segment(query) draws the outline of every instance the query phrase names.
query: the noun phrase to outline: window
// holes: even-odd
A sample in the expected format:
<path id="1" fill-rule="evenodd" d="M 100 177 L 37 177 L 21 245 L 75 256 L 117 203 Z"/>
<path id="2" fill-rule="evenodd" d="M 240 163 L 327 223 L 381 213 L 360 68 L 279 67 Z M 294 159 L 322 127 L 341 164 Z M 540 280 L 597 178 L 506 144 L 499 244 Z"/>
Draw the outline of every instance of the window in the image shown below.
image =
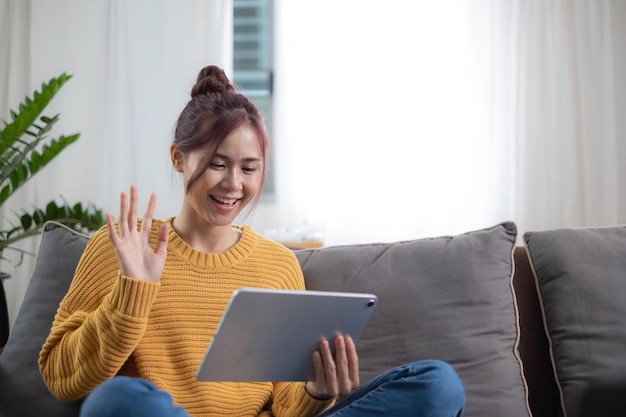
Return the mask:
<path id="1" fill-rule="evenodd" d="M 264 115 L 270 135 L 272 135 L 273 107 L 273 66 L 272 41 L 273 37 L 272 28 L 272 0 L 233 0 L 233 81 L 242 89 L 242 93 L 250 98 Z M 274 194 L 274 180 L 271 159 L 264 190 L 265 194 Z"/>

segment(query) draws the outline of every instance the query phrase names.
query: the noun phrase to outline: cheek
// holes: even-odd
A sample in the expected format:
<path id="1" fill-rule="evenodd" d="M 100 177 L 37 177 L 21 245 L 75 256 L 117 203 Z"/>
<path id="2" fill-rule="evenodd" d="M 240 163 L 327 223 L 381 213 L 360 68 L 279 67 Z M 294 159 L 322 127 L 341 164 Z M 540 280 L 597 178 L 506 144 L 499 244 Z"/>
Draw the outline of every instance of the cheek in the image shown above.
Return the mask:
<path id="1" fill-rule="evenodd" d="M 255 194 L 259 191 L 261 184 L 261 177 L 259 174 L 248 179 L 245 183 L 246 188 L 247 188 L 249 193 L 251 194 Z"/>
<path id="2" fill-rule="evenodd" d="M 209 169 L 205 169 L 202 173 L 198 178 L 196 182 L 202 183 L 208 186 L 209 186 L 221 180 L 219 172 Z"/>

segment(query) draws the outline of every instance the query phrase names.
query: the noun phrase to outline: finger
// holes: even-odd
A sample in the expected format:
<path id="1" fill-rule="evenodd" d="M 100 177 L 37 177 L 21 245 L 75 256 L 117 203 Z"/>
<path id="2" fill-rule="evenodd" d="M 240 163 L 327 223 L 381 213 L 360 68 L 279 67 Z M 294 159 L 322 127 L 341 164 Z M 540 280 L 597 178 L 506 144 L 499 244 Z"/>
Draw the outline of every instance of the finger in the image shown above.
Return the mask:
<path id="1" fill-rule="evenodd" d="M 128 214 L 128 222 L 129 230 L 133 232 L 137 230 L 137 213 L 138 197 L 138 193 L 136 187 L 131 185 L 130 190 L 130 208 Z"/>
<path id="2" fill-rule="evenodd" d="M 168 223 L 163 223 L 160 227 L 158 232 L 157 239 L 157 244 L 155 252 L 159 255 L 165 257 L 167 253 L 168 236 L 169 232 L 169 227 Z"/>
<path id="3" fill-rule="evenodd" d="M 314 351 L 312 356 L 314 368 L 315 375 L 314 376 L 314 381 L 317 387 L 326 385 L 326 379 L 324 370 L 323 361 L 320 353 L 317 349 L 316 351 Z"/>
<path id="4" fill-rule="evenodd" d="M 152 193 L 150 196 L 149 202 L 145 213 L 142 221 L 141 230 L 149 233 L 150 231 L 156 204 L 156 194 Z"/>
<path id="5" fill-rule="evenodd" d="M 347 336 L 345 340 L 347 357 L 348 361 L 349 368 L 350 378 L 352 382 L 352 389 L 358 388 L 360 385 L 359 362 L 358 355 L 354 341 L 350 336 Z"/>
<path id="6" fill-rule="evenodd" d="M 115 227 L 115 222 L 112 215 L 109 213 L 105 213 L 105 217 L 107 225 L 108 231 L 108 235 L 111 241 L 115 243 L 116 242 L 117 242 L 119 238 Z"/>
<path id="7" fill-rule="evenodd" d="M 338 387 L 341 394 L 346 394 L 352 391 L 352 384 L 350 378 L 351 374 L 349 368 L 348 358 L 344 336 L 339 335 L 334 338 L 336 371 L 338 382 Z"/>
<path id="8" fill-rule="evenodd" d="M 328 394 L 331 396 L 335 396 L 339 394 L 339 386 L 337 378 L 337 371 L 334 359 L 331 351 L 329 342 L 327 340 L 323 340 L 320 344 L 320 352 L 323 363 L 324 373 L 326 379 L 326 383 L 328 388 Z"/>
<path id="9" fill-rule="evenodd" d="M 127 233 L 128 229 L 128 225 L 127 221 L 128 217 L 128 198 L 125 192 L 121 192 L 120 197 L 120 208 L 119 227 L 119 231 L 121 238 Z"/>

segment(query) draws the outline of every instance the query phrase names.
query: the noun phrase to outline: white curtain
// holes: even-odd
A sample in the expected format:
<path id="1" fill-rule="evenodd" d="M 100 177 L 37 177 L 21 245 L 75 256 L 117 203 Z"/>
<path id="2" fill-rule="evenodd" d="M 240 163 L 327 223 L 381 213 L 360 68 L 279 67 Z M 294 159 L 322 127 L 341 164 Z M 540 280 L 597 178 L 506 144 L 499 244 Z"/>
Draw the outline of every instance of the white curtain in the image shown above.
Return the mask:
<path id="1" fill-rule="evenodd" d="M 325 245 L 406 239 L 460 233 L 512 219 L 524 230 L 626 223 L 626 61 L 626 2 L 615 0 L 429 0 L 277 0 L 275 4 L 275 95 L 273 153 L 277 193 L 264 201 L 246 221 L 259 230 L 309 224 L 324 232 Z M 42 82 L 65 71 L 74 75 L 51 104 L 49 114 L 62 113 L 57 133 L 81 132 L 81 138 L 18 196 L 13 207 L 41 204 L 61 195 L 68 201 L 89 201 L 116 213 L 120 191 L 135 183 L 145 201 L 150 191 L 159 193 L 158 216 L 177 214 L 182 188 L 173 178 L 167 156 L 172 129 L 199 68 L 211 62 L 231 70 L 232 1 L 118 0 L 0 0 L 0 118 Z M 5 282 L 14 317 L 31 269 L 26 265 L 13 271 L 14 277 Z M 12 265 L 2 262 L 0 266 L 11 273 Z"/>
<path id="2" fill-rule="evenodd" d="M 178 213 L 183 191 L 171 170 L 168 151 L 176 118 L 189 98 L 189 93 L 198 72 L 204 65 L 217 64 L 232 72 L 232 0 L 88 0 L 1 0 L 0 5 L 1 21 L 0 62 L 0 117 L 7 119 L 10 108 L 17 109 L 18 104 L 44 81 L 65 72 L 74 75 L 52 101 L 45 113 L 50 116 L 61 112 L 60 120 L 53 131 L 57 135 L 81 132 L 80 139 L 15 195 L 0 215 L 4 226 L 17 219 L 12 211 L 43 205 L 51 200 L 63 198 L 69 202 L 90 202 L 117 215 L 120 191 L 127 190 L 130 184 L 136 184 L 145 203 L 150 192 L 157 192 L 159 199 L 156 215 L 165 216 Z M 14 276 L 5 283 L 12 321 L 22 300 L 33 264 L 33 257 L 26 257 L 22 266 L 15 268 L 16 259 L 0 263 L 0 267 Z M 35 252 L 38 241 L 24 242 L 26 249 Z"/>
<path id="3" fill-rule="evenodd" d="M 519 24 L 517 48 L 517 85 L 518 89 L 516 121 L 518 176 L 518 188 L 516 208 L 517 221 L 527 229 L 537 229 L 574 226 L 607 225 L 626 222 L 626 172 L 623 165 L 626 160 L 626 130 L 620 122 L 626 115 L 624 103 L 626 58 L 626 5 L 620 0 L 577 1 L 535 0 L 520 1 L 516 11 Z"/>
<path id="4" fill-rule="evenodd" d="M 288 191 L 282 205 L 292 205 L 293 223 L 324 224 L 327 244 L 385 241 L 463 232 L 509 219 L 517 222 L 521 233 L 529 229 L 626 223 L 624 151 L 625 126 L 619 121 L 626 119 L 624 74 L 626 33 L 624 3 L 617 0 L 460 0 L 422 1 L 299 0 L 277 3 L 276 121 L 279 185 Z"/>

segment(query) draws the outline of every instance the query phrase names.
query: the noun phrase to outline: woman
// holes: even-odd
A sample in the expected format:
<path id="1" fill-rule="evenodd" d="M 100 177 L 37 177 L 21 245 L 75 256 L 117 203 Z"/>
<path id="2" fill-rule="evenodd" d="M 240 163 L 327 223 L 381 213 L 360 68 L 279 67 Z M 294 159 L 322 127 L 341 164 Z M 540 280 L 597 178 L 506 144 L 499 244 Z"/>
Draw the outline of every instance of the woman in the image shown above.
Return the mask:
<path id="1" fill-rule="evenodd" d="M 86 398 L 81 409 L 81 417 L 128 416 L 272 416 L 283 417 L 375 415 L 461 416 L 465 397 L 459 379 L 448 365 L 434 360 L 399 366 L 360 388 L 358 358 L 353 339 L 339 335 L 333 341 L 323 341 L 313 356 L 315 379 L 307 382 L 219 383 L 197 382 L 195 373 L 234 289 L 247 286 L 304 290 L 304 280 L 296 258 L 290 250 L 259 235 L 247 226 L 233 226 L 234 219 L 250 204 L 252 208 L 259 200 L 266 172 L 269 143 L 264 123 L 256 107 L 235 89 L 221 69 L 211 65 L 200 72 L 190 100 L 179 117 L 170 151 L 173 167 L 184 177 L 185 195 L 179 215 L 162 220 L 153 219 L 157 196 L 152 195 L 142 219 L 137 219 L 138 199 L 135 187 L 120 196 L 120 218 L 116 223 L 110 214 L 106 215 L 107 224 L 92 236 L 76 270 L 75 277 L 56 314 L 50 334 L 40 353 L 39 365 L 46 384 L 56 397 L 65 401 Z M 331 354 L 329 343 L 334 343 L 335 355 Z M 337 397 L 348 397 L 335 404 Z"/>

